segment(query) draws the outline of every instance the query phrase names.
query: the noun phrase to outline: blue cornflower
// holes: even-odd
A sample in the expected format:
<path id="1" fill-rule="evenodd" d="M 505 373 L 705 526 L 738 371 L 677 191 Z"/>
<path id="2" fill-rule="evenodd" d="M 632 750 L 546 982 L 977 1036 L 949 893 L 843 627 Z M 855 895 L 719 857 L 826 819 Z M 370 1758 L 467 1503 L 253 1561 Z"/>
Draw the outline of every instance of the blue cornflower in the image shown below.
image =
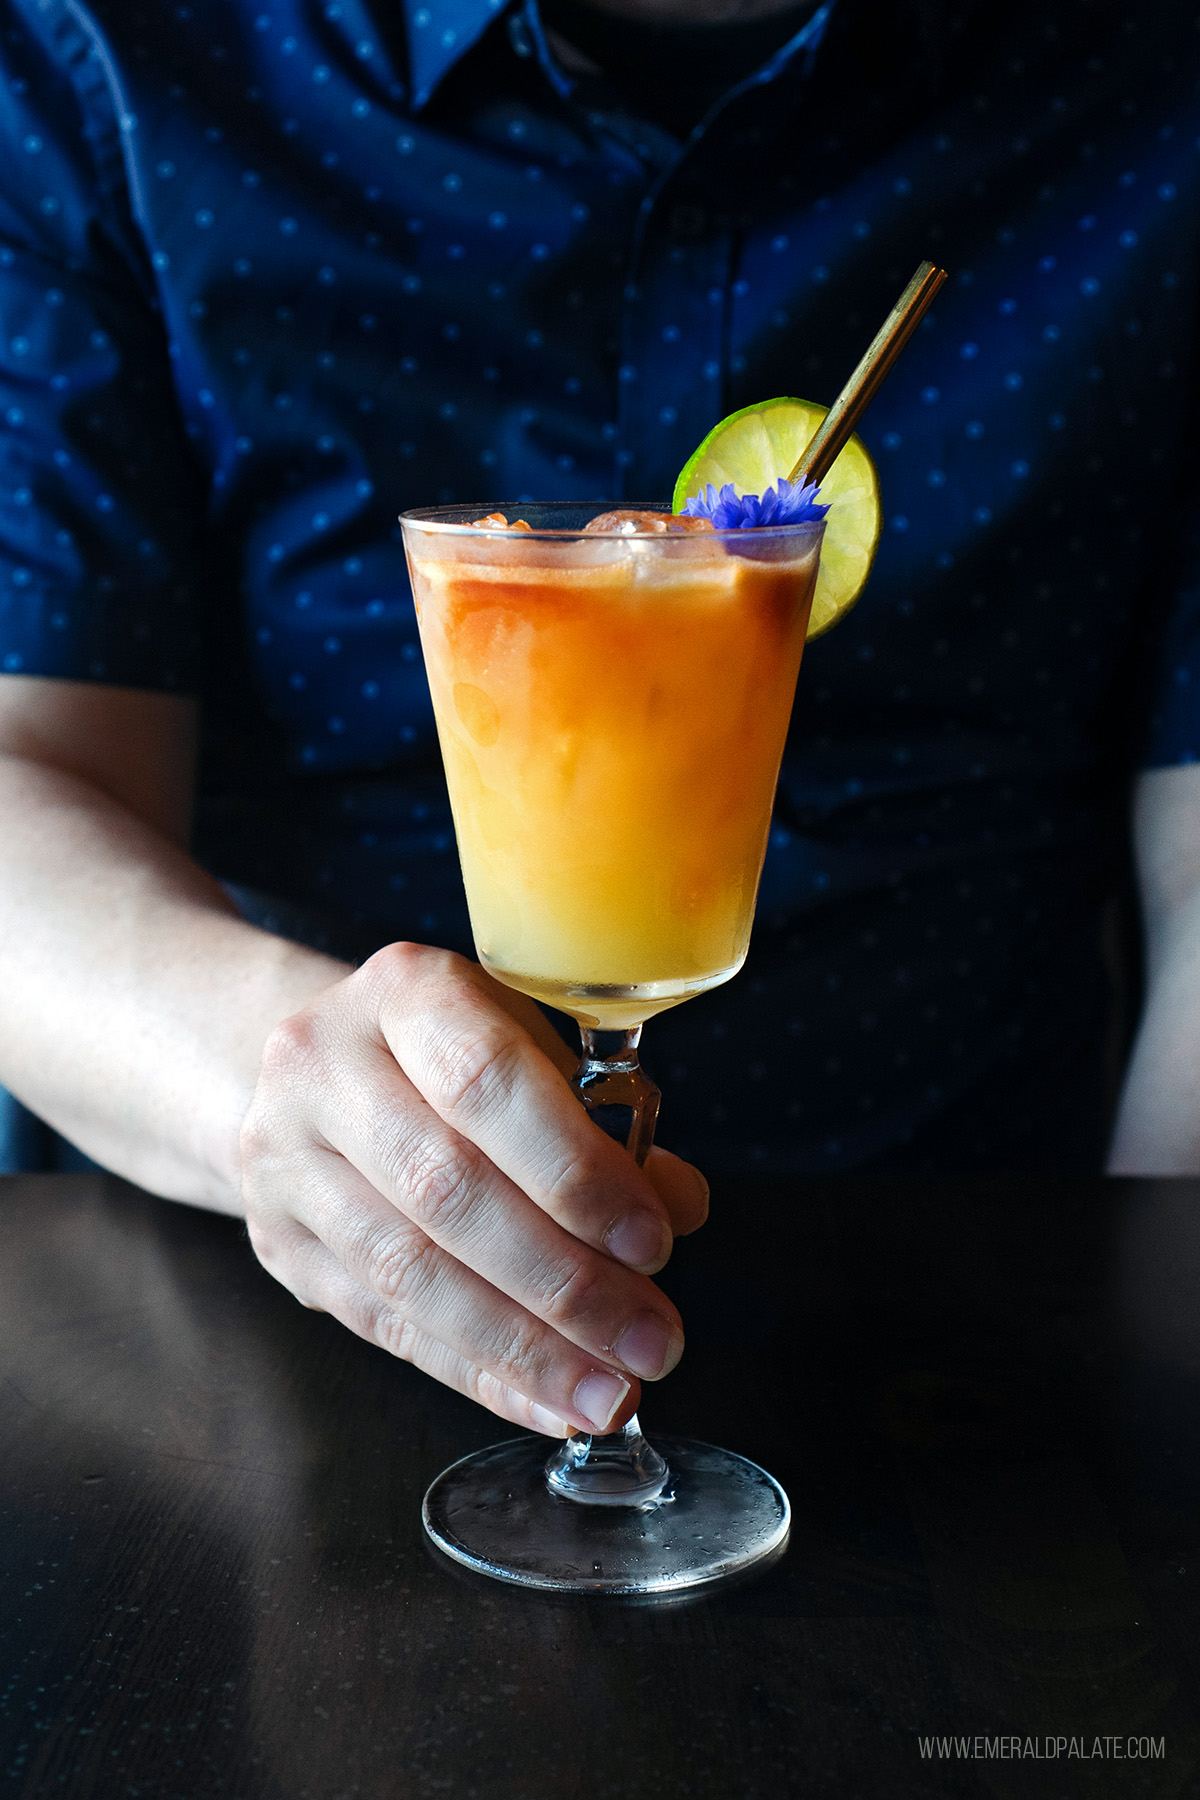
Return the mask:
<path id="1" fill-rule="evenodd" d="M 699 494 L 688 499 L 682 511 L 689 516 L 710 518 L 716 530 L 815 522 L 824 518 L 830 506 L 816 502 L 819 487 L 812 483 L 795 487 L 785 478 L 781 478 L 761 495 L 737 493 L 732 483 L 728 483 L 719 490 L 711 483 Z"/>

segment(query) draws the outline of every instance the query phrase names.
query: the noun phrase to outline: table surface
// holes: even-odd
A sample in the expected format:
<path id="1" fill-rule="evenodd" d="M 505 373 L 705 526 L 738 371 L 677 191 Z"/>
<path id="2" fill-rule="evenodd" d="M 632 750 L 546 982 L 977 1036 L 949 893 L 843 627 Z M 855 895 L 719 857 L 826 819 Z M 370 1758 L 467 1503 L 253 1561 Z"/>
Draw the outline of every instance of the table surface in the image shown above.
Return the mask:
<path id="1" fill-rule="evenodd" d="M 0 1181 L 0 1777 L 18 1797 L 270 1800 L 551 1800 L 754 1800 L 781 1795 L 1197 1795 L 1200 1785 L 1200 1183 L 725 1181 L 714 1190 L 714 1217 L 663 1277 L 691 1328 L 685 1361 L 643 1404 L 646 1428 L 708 1437 L 751 1455 L 783 1479 L 796 1513 L 789 1555 L 759 1580 L 685 1603 L 646 1605 L 525 1593 L 455 1571 L 425 1548 L 418 1521 L 422 1489 L 448 1461 L 512 1431 L 289 1298 L 256 1264 L 239 1224 L 154 1200 L 101 1176 L 34 1176 Z"/>

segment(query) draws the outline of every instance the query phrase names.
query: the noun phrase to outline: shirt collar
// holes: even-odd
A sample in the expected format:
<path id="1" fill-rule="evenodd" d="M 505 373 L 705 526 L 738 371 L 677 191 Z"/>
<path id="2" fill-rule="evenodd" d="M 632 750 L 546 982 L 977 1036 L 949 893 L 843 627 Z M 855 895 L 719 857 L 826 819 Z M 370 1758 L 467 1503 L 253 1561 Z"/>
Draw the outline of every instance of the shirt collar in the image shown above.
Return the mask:
<path id="1" fill-rule="evenodd" d="M 403 0 L 408 49 L 412 107 L 418 109 L 424 106 L 443 77 L 477 40 L 505 6 L 507 0 Z"/>
<path id="2" fill-rule="evenodd" d="M 408 48 L 412 107 L 417 111 L 425 105 L 449 69 L 468 51 L 510 0 L 403 0 Z M 799 51 L 814 56 L 836 0 L 827 0 L 794 38 L 780 49 L 756 79 L 770 78 Z"/>

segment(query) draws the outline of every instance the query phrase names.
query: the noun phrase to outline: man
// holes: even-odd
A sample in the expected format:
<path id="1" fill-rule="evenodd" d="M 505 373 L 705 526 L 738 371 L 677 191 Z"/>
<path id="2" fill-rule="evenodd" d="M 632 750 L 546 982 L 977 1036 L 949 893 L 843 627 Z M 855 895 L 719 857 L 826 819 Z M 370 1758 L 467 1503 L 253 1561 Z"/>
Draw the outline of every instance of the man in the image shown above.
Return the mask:
<path id="1" fill-rule="evenodd" d="M 1141 858 L 1151 906 L 1150 995 L 1115 1151 L 1119 1167 L 1200 1168 L 1193 991 L 1197 842 L 1183 554 L 1196 270 L 1197 118 L 1184 24 L 1094 8 L 712 5 L 626 0 L 305 7 L 261 0 L 144 13 L 7 0 L 0 254 L 5 430 L 0 714 L 4 993 L 0 1079 L 86 1152 L 158 1193 L 246 1215 L 259 1257 L 295 1293 L 518 1422 L 546 1431 L 615 1425 L 680 1354 L 679 1320 L 648 1277 L 705 1210 L 703 1178 L 662 1151 L 640 1176 L 580 1113 L 561 1078 L 572 1058 L 541 1015 L 447 950 L 470 948 L 394 514 L 436 500 L 657 495 L 721 414 L 779 392 L 829 400 L 918 259 L 935 255 L 954 279 L 869 417 L 888 515 L 877 569 L 856 614 L 806 658 L 748 967 L 728 989 L 657 1020 L 650 1061 L 664 1083 L 666 1135 L 707 1165 L 773 1169 L 1099 1166 L 1117 1029 L 1111 966 L 1130 773 L 1141 757 Z"/>

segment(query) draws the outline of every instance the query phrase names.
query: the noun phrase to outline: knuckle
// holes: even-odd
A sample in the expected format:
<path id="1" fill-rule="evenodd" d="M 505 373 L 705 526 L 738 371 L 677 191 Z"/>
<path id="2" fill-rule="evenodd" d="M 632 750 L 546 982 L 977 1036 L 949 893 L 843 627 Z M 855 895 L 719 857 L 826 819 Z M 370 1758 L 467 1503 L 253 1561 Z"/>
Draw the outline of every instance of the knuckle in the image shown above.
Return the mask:
<path id="1" fill-rule="evenodd" d="M 353 978 L 360 987 L 391 986 L 398 981 L 410 981 L 421 964 L 423 947 L 407 941 L 395 941 L 382 947 L 371 955 L 361 966 Z"/>
<path id="2" fill-rule="evenodd" d="M 527 1422 L 529 1403 L 516 1389 L 487 1370 L 477 1367 L 472 1369 L 464 1385 L 470 1397 L 501 1418 L 522 1424 Z"/>
<path id="3" fill-rule="evenodd" d="M 440 1254 L 432 1240 L 422 1234 L 389 1232 L 367 1247 L 363 1259 L 363 1277 L 372 1291 L 386 1299 L 391 1306 L 402 1308 L 412 1305 L 432 1280 Z"/>
<path id="4" fill-rule="evenodd" d="M 401 939 L 383 946 L 364 962 L 352 979 L 357 985 L 366 989 L 377 1001 L 383 997 L 393 998 L 397 991 L 411 990 L 419 983 L 444 981 L 471 969 L 466 959 L 452 952 Z"/>
<path id="5" fill-rule="evenodd" d="M 477 1171 L 472 1157 L 460 1146 L 424 1143 L 412 1154 L 398 1184 L 405 1212 L 431 1236 L 452 1231 L 472 1202 Z"/>
<path id="6" fill-rule="evenodd" d="M 301 1243 L 311 1241 L 312 1234 L 292 1222 L 247 1216 L 246 1224 L 251 1246 L 257 1259 L 270 1274 L 290 1286 L 290 1276 L 286 1275 L 294 1261 L 297 1249 Z"/>
<path id="7" fill-rule="evenodd" d="M 530 1422 L 531 1400 L 515 1388 L 483 1370 L 475 1371 L 475 1378 L 471 1385 L 472 1397 L 502 1419 L 527 1426 Z"/>
<path id="8" fill-rule="evenodd" d="M 599 1263 L 589 1258 L 582 1258 L 548 1273 L 542 1302 L 538 1310 L 545 1320 L 559 1329 L 570 1328 L 594 1317 L 601 1308 L 605 1297 L 603 1291 L 604 1282 Z"/>
<path id="9" fill-rule="evenodd" d="M 262 1059 L 262 1075 L 269 1083 L 274 1077 L 294 1081 L 298 1074 L 305 1074 L 321 1057 L 320 1035 L 316 1015 L 312 1010 L 304 1010 L 282 1020 L 273 1027 L 264 1044 Z"/>
<path id="10" fill-rule="evenodd" d="M 329 1048 L 322 1021 L 316 1009 L 304 1009 L 276 1023 L 263 1045 L 258 1080 L 239 1130 L 239 1148 L 244 1182 L 270 1185 L 272 1173 L 298 1141 L 310 1134 L 304 1122 L 327 1074 Z"/>
<path id="11" fill-rule="evenodd" d="M 411 1319 L 382 1307 L 376 1307 L 371 1334 L 378 1345 L 399 1359 L 408 1362 L 416 1362 L 423 1336 Z"/>
<path id="12" fill-rule="evenodd" d="M 517 1387 L 536 1387 L 545 1374 L 546 1354 L 542 1335 L 518 1318 L 499 1322 L 489 1335 L 480 1368 L 490 1372 L 492 1378 Z"/>
<path id="13" fill-rule="evenodd" d="M 389 1316 L 387 1307 L 381 1299 L 367 1290 L 360 1288 L 343 1301 L 342 1320 L 356 1335 L 368 1342 L 381 1344 L 386 1348 L 384 1329 Z"/>
<path id="14" fill-rule="evenodd" d="M 594 1208 L 612 1209 L 616 1184 L 601 1147 L 610 1142 L 598 1130 L 591 1134 L 600 1140 L 600 1145 L 593 1145 L 589 1139 L 566 1154 L 547 1177 L 547 1206 L 557 1215 L 565 1209 L 575 1213 L 582 1209 L 589 1215 Z M 625 1174 L 624 1168 L 618 1165 L 618 1179 Z"/>
<path id="15" fill-rule="evenodd" d="M 463 1374 L 463 1388 L 469 1397 L 490 1410 L 496 1410 L 495 1401 L 497 1395 L 508 1391 L 505 1384 L 478 1365 L 472 1365 Z"/>
<path id="16" fill-rule="evenodd" d="M 451 1118 L 475 1117 L 502 1102 L 513 1089 L 519 1052 L 513 1038 L 503 1029 L 484 1026 L 468 1032 L 452 1031 L 432 1047 L 429 1072 L 431 1098 L 438 1111 Z"/>

